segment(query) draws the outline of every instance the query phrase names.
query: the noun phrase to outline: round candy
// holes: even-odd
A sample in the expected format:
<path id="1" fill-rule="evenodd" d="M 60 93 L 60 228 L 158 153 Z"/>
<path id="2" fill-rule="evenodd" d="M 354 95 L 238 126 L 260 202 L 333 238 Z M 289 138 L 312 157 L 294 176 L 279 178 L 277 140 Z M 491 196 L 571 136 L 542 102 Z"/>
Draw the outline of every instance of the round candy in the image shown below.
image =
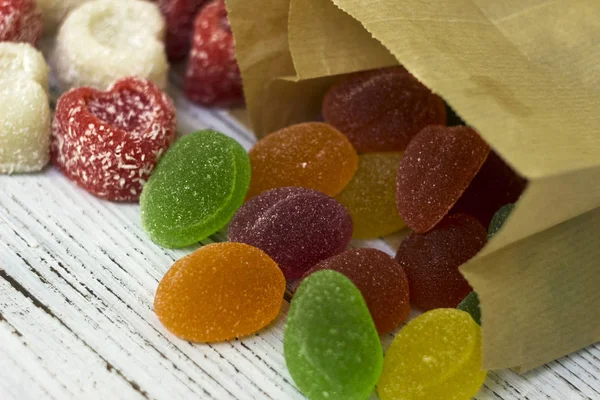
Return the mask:
<path id="1" fill-rule="evenodd" d="M 277 317 L 282 303 L 285 290 L 285 280 L 276 263 L 260 250 L 248 245 L 237 243 L 216 243 L 202 247 L 191 254 L 177 261 L 169 270 L 159 284 L 154 301 L 154 309 L 160 321 L 170 332 L 183 339 L 196 342 L 211 342 L 228 340 L 254 333 L 266 326 Z"/>
<path id="2" fill-rule="evenodd" d="M 51 116 L 47 94 L 40 84 L 33 80 L 21 79 L 16 80 L 0 78 L 0 173 L 18 173 L 39 171 L 46 165 L 49 159 L 50 127 L 50 120 Z"/>
<path id="3" fill-rule="evenodd" d="M 42 14 L 36 4 L 35 0 L 0 0 L 0 42 L 8 41 L 13 42 L 24 42 L 32 44 L 36 44 L 42 33 L 43 27 L 43 19 Z"/>
<path id="4" fill-rule="evenodd" d="M 191 39 L 193 34 L 193 25 L 196 14 L 206 2 L 206 0 L 158 0 L 158 4 L 165 18 L 167 26 L 166 39 L 166 48 L 169 59 L 175 61 L 183 59 L 189 53 Z"/>
<path id="5" fill-rule="evenodd" d="M 25 80 L 32 80 L 38 83 L 46 92 L 48 91 L 49 69 L 42 53 L 29 44 L 23 43 L 2 42 L 0 45 L 0 79 L 8 79 L 12 81 Z"/>
<path id="6" fill-rule="evenodd" d="M 445 104 L 441 98 L 434 94 L 403 67 L 399 66 L 356 73 L 347 76 L 330 88 L 323 100 L 322 113 L 325 120 L 347 135 L 358 152 L 401 151 L 405 149 L 410 141 L 420 130 L 429 125 L 445 124 L 446 120 Z"/>
<path id="7" fill-rule="evenodd" d="M 244 104 L 241 74 L 235 56 L 235 43 L 228 19 L 224 0 L 214 0 L 204 7 L 195 20 L 193 39 L 190 55 L 184 81 L 184 90 L 188 98 L 197 103 L 207 106 L 234 107 Z"/>
<path id="8" fill-rule="evenodd" d="M 515 206 L 516 205 L 511 203 L 503 206 L 495 213 L 490 223 L 488 230 L 488 240 L 495 236 L 502 227 L 512 212 Z"/>
<path id="9" fill-rule="evenodd" d="M 432 230 L 424 234 L 412 233 L 403 240 L 396 255 L 396 259 L 406 273 L 409 283 L 411 303 L 424 310 L 446 307 L 455 308 L 464 297 L 472 290 L 468 283 L 460 273 L 458 268 L 477 254 L 486 243 L 487 234 L 485 228 L 473 217 L 463 214 L 455 214 L 447 217 Z"/>
<path id="10" fill-rule="evenodd" d="M 486 371 L 482 370 L 481 332 L 479 327 L 467 313 L 453 309 L 438 309 L 423 314 L 409 322 L 399 333 L 386 352 L 382 374 L 378 384 L 377 392 L 381 400 L 408 400 L 441 399 L 470 400 L 478 391 L 486 378 Z"/>
<path id="11" fill-rule="evenodd" d="M 456 203 L 452 211 L 453 213 L 460 212 L 466 213 L 475 217 L 481 222 L 483 226 L 489 226 L 492 217 L 497 210 L 502 206 L 508 203 L 513 203 L 518 200 L 526 185 L 526 179 L 522 178 L 495 153 L 491 151 L 482 167 L 460 199 Z"/>
<path id="12" fill-rule="evenodd" d="M 375 238 L 387 235 L 402 229 L 406 225 L 397 212 L 395 186 L 397 169 L 403 154 L 390 152 L 388 153 L 375 153 L 363 154 L 359 156 L 358 169 L 355 175 L 341 193 L 336 196 L 337 200 L 348 209 L 354 224 L 353 238 Z"/>
<path id="13" fill-rule="evenodd" d="M 58 100 L 53 126 L 52 155 L 53 162 L 66 176 L 91 193 L 99 197 L 116 201 L 137 201 L 144 185 L 162 155 L 172 143 L 176 134 L 175 109 L 169 97 L 149 81 L 139 78 L 126 78 L 118 81 L 105 92 L 90 88 L 77 88 L 66 93 Z"/>
<path id="14" fill-rule="evenodd" d="M 71 12 L 62 25 L 56 40 L 56 46 L 53 56 L 54 71 L 63 89 L 84 86 L 105 89 L 118 79 L 128 76 L 137 76 L 153 81 L 159 88 L 166 88 L 168 64 L 162 39 L 165 27 L 162 15 L 156 5 L 146 1 L 136 0 L 96 0 L 80 6 Z"/>
<path id="15" fill-rule="evenodd" d="M 465 126 L 448 127 L 442 126 L 429 126 L 424 129 L 412 140 L 400 162 L 397 178 L 397 205 L 399 213 L 410 228 L 420 233 L 430 230 L 445 216 L 467 188 L 487 158 L 490 148 L 473 129 Z"/>
<path id="16" fill-rule="evenodd" d="M 480 304 L 477 292 L 473 291 L 468 295 L 461 301 L 457 307 L 457 309 L 464 311 L 470 314 L 474 321 L 479 325 L 481 325 L 481 315 Z"/>
<path id="17" fill-rule="evenodd" d="M 380 335 L 391 332 L 406 320 L 410 313 L 408 281 L 402 268 L 393 258 L 380 250 L 368 248 L 349 249 L 342 253 L 322 261 L 307 272 L 305 276 L 324 269 L 340 272 L 352 281 L 360 291 L 365 300 L 377 329 Z"/>
<path id="18" fill-rule="evenodd" d="M 351 240 L 352 222 L 348 212 L 334 199 L 320 192 L 298 187 L 286 187 L 268 191 L 249 201 L 237 211 L 229 226 L 229 240 L 250 244 L 264 251 L 277 262 L 288 280 L 299 278 L 311 267 L 320 261 L 343 251 Z"/>
<path id="19" fill-rule="evenodd" d="M 380 340 L 366 304 L 359 291 L 348 278 L 338 272 L 328 270 L 316 272 L 303 281 L 296 292 L 290 307 L 284 333 L 284 354 L 287 366 L 294 381 L 302 393 L 312 400 L 331 399 L 364 400 L 369 397 L 381 373 L 383 357 Z"/>
<path id="20" fill-rule="evenodd" d="M 288 186 L 304 187 L 317 190 L 331 196 L 338 195 L 350 181 L 358 168 L 358 156 L 347 138 L 330 125 L 322 123 L 303 123 L 288 127 L 267 136 L 258 142 L 250 151 L 250 157 L 252 165 L 252 181 L 248 195 L 249 199 L 269 189 Z"/>
<path id="21" fill-rule="evenodd" d="M 206 238 L 226 225 L 243 202 L 250 180 L 250 164 L 247 153 L 236 141 L 218 132 L 207 130 L 203 130 L 183 137 L 177 141 L 162 159 L 144 188 L 140 200 L 142 221 L 144 228 L 152 240 L 162 246 L 175 248 L 188 246 Z"/>

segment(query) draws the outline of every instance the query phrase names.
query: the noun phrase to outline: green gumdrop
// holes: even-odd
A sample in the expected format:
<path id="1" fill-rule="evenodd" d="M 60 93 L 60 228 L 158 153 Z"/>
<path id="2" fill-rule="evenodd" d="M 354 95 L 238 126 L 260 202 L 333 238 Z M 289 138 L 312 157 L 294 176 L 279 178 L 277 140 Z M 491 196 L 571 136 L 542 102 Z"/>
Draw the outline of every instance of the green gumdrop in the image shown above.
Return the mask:
<path id="1" fill-rule="evenodd" d="M 143 189 L 140 200 L 143 227 L 154 242 L 165 247 L 176 248 L 188 246 L 206 238 L 226 225 L 243 202 L 249 186 L 251 170 L 249 158 L 245 150 L 234 140 L 221 133 L 210 130 L 203 130 L 184 136 L 176 142 L 161 160 Z"/>
<path id="2" fill-rule="evenodd" d="M 324 399 L 333 400 L 338 399 L 349 400 L 367 399 L 372 392 L 381 374 L 383 362 L 383 352 L 378 334 L 365 302 L 360 292 L 348 278 L 334 270 L 323 270 L 312 274 L 304 280 L 298 288 L 291 303 L 284 334 L 284 354 L 287 366 L 294 381 L 302 393 L 312 400 Z"/>
<path id="3" fill-rule="evenodd" d="M 458 304 L 457 309 L 464 311 L 470 314 L 474 321 L 479 325 L 481 325 L 481 316 L 480 305 L 478 296 L 476 292 L 473 291 L 469 294 Z"/>
<path id="4" fill-rule="evenodd" d="M 510 215 L 515 206 L 512 202 L 501 207 L 494 215 L 490 223 L 488 230 L 488 240 L 492 238 L 501 228 Z"/>

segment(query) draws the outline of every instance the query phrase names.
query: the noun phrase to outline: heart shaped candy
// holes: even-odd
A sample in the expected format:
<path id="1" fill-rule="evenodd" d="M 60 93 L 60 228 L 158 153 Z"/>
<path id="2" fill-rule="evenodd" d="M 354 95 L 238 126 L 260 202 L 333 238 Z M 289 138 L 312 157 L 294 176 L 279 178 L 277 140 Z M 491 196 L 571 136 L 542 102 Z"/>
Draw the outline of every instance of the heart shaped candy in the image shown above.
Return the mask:
<path id="1" fill-rule="evenodd" d="M 64 94 L 58 101 L 52 129 L 52 161 L 66 176 L 91 193 L 99 197 L 115 201 L 137 201 L 143 186 L 162 155 L 172 143 L 176 134 L 176 122 L 174 106 L 170 98 L 151 82 L 140 78 L 130 77 L 119 80 L 105 92 L 86 87 L 74 89 Z"/>

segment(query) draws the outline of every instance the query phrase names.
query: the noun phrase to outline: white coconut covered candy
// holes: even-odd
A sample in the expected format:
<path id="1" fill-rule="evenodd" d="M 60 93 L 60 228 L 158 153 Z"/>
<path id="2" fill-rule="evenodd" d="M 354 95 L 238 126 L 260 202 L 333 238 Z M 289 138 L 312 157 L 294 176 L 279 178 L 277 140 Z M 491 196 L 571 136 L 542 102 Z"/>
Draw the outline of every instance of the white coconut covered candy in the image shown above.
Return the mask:
<path id="1" fill-rule="evenodd" d="M 41 53 L 29 44 L 23 44 L 3 42 L 0 46 L 0 173 L 18 173 L 39 171 L 48 163 L 49 157 L 50 129 L 50 120 L 51 116 L 47 92 L 48 84 L 48 67 Z"/>
<path id="2" fill-rule="evenodd" d="M 95 0 L 81 5 L 70 13 L 60 28 L 56 41 L 56 45 L 52 58 L 55 74 L 64 91 L 74 87 L 87 86 L 103 90 L 107 89 L 117 79 L 128 76 L 137 76 L 150 80 L 161 88 L 165 88 L 167 83 L 168 64 L 163 40 L 165 25 L 161 12 L 155 4 L 139 0 Z"/>

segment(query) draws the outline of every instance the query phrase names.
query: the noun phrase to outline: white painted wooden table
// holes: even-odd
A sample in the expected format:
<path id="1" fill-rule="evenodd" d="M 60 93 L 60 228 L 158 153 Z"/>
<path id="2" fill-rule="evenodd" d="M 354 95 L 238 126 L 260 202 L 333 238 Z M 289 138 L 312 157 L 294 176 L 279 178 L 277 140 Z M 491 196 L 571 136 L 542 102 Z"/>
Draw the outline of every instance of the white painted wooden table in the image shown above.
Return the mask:
<path id="1" fill-rule="evenodd" d="M 286 369 L 282 349 L 283 326 L 288 303 L 275 323 L 258 334 L 241 340 L 217 344 L 193 344 L 174 337 L 161 326 L 153 312 L 153 296 L 159 281 L 172 263 L 195 249 L 171 250 L 163 249 L 151 242 L 142 229 L 138 205 L 112 203 L 95 198 L 77 187 L 49 166 L 40 175 L 0 176 L 0 399 L 278 399 L 302 399 Z M 508 370 L 490 373 L 476 399 L 600 399 L 600 345 L 596 345 L 523 375 Z M 188 104 L 179 89 L 181 79 L 174 72 L 172 94 L 178 107 L 179 131 L 185 133 L 208 127 L 219 130 L 235 138 L 247 149 L 253 144 L 252 134 L 224 111 L 210 111 Z M 393 252 L 383 241 L 362 242 L 353 245 L 369 245 Z M 221 232 L 203 244 L 225 240 Z M 383 342 L 388 346 L 392 338 L 390 334 Z"/>

